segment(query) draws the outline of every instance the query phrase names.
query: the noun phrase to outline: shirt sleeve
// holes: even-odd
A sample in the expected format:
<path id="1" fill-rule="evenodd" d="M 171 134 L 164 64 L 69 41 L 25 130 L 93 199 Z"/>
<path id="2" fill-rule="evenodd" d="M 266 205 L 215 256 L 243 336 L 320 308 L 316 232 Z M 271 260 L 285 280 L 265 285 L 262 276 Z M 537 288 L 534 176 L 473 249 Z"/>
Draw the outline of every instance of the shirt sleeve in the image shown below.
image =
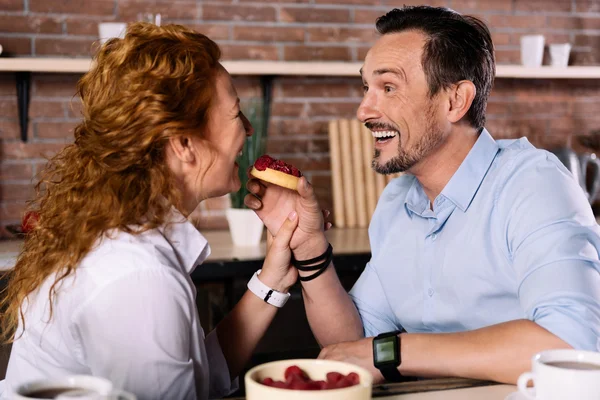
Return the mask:
<path id="1" fill-rule="evenodd" d="M 380 333 L 403 329 L 390 318 L 394 314 L 385 295 L 377 273 L 371 263 L 368 263 L 363 272 L 349 293 L 359 313 L 363 325 L 364 333 L 366 337 L 376 336 Z"/>
<path id="2" fill-rule="evenodd" d="M 221 398 L 230 394 L 237 390 L 239 387 L 239 382 L 238 378 L 232 381 L 229 372 L 229 368 L 221 348 L 216 331 L 215 329 L 205 338 L 205 345 L 207 353 L 208 363 L 211 367 L 209 371 L 210 386 L 209 397 L 210 399 Z"/>
<path id="3" fill-rule="evenodd" d="M 542 157 L 533 158 L 503 190 L 504 198 L 499 201 L 508 206 L 503 213 L 506 217 L 506 240 L 509 254 L 516 272 L 519 299 L 527 317 L 554 334 L 576 349 L 600 351 L 600 264 L 599 260 L 600 242 L 599 229 L 583 191 L 568 172 L 550 154 Z"/>
<path id="4" fill-rule="evenodd" d="M 148 268 L 130 273 L 106 286 L 98 293 L 92 293 L 87 301 L 77 311 L 72 318 L 81 347 L 79 351 L 93 375 L 105 377 L 113 382 L 116 387 L 132 392 L 141 400 L 152 399 L 196 399 L 200 389 L 196 388 L 196 373 L 192 353 L 193 340 L 198 340 L 193 324 L 194 302 L 192 291 L 186 290 L 186 280 L 170 271 Z"/>

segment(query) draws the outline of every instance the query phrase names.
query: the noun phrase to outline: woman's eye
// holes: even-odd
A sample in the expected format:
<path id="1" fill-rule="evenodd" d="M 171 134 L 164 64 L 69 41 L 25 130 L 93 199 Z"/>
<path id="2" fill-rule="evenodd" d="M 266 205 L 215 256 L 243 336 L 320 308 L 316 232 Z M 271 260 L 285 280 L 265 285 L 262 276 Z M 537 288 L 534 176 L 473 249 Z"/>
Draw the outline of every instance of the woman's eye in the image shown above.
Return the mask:
<path id="1" fill-rule="evenodd" d="M 389 86 L 385 86 L 384 89 L 386 93 L 389 93 L 393 91 L 394 89 L 393 87 Z"/>
<path id="2" fill-rule="evenodd" d="M 362 90 L 363 88 L 363 93 L 367 93 L 369 88 L 368 86 L 364 85 L 363 84 Z"/>

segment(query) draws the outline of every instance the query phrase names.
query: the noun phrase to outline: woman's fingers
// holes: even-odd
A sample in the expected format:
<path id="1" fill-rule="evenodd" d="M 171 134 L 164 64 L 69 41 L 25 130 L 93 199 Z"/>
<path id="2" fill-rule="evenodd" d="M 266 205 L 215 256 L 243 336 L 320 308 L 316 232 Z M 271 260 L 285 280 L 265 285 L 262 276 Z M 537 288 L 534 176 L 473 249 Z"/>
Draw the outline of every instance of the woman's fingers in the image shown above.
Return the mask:
<path id="1" fill-rule="evenodd" d="M 292 211 L 288 216 L 274 238 L 272 246 L 281 250 L 289 247 L 290 240 L 298 224 L 298 216 L 296 212 Z"/>

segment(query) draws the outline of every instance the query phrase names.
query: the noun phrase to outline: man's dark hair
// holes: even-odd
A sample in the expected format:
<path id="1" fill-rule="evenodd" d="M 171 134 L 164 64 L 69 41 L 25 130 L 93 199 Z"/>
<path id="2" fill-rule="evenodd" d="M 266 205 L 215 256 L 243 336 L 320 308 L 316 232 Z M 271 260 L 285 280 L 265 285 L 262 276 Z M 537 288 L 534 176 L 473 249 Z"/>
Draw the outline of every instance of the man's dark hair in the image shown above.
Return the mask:
<path id="1" fill-rule="evenodd" d="M 430 96 L 434 96 L 441 89 L 445 89 L 462 80 L 469 80 L 473 82 L 476 88 L 476 95 L 466 117 L 474 128 L 482 128 L 485 124 L 485 113 L 487 101 L 492 87 L 495 74 L 495 64 L 493 44 L 490 33 L 485 23 L 474 17 L 462 15 L 450 9 L 425 6 L 406 6 L 401 9 L 395 9 L 377 19 L 376 26 L 378 32 L 382 35 L 412 30 L 424 33 L 426 37 L 426 42 L 423 49 L 422 66 L 428 83 Z"/>

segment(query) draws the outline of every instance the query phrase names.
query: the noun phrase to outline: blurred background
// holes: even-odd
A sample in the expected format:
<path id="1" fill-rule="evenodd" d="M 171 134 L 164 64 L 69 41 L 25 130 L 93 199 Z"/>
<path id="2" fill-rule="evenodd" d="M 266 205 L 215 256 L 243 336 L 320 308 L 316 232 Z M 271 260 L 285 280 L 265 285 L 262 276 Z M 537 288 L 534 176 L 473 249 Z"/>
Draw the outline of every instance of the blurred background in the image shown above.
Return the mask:
<path id="1" fill-rule="evenodd" d="M 0 0 L 0 44 L 4 48 L 0 58 L 14 56 L 89 58 L 98 39 L 98 24 L 105 22 L 128 22 L 138 20 L 147 14 L 161 14 L 162 24 L 172 23 L 183 24 L 207 35 L 219 43 L 227 60 L 302 61 L 336 61 L 361 62 L 375 37 L 375 19 L 396 6 L 419 4 L 450 7 L 458 11 L 478 16 L 489 24 L 495 44 L 498 64 L 520 64 L 520 37 L 529 34 L 544 34 L 546 45 L 571 43 L 570 65 L 598 65 L 600 53 L 600 0 L 437 0 L 425 2 L 386 0 L 205 0 Z M 32 73 L 28 139 L 25 144 L 20 138 L 15 79 L 15 72 L 0 72 L 0 226 L 19 223 L 27 200 L 33 196 L 33 181 L 47 158 L 72 140 L 72 130 L 79 119 L 79 102 L 74 96 L 75 85 L 81 74 L 61 73 Z M 331 119 L 352 118 L 361 99 L 361 82 L 357 77 L 299 76 L 276 77 L 273 81 L 271 116 L 268 125 L 267 152 L 298 166 L 314 184 L 325 207 L 332 209 L 331 174 L 328 133 L 328 123 Z M 531 79 L 497 78 L 488 107 L 488 128 L 495 138 L 512 138 L 527 136 L 532 143 L 543 148 L 571 147 L 579 151 L 595 151 L 594 132 L 600 129 L 600 82 L 596 79 Z M 227 229 L 223 210 L 229 205 L 228 199 L 216 199 L 202 204 L 197 223 L 204 229 Z M 238 91 L 243 100 L 262 96 L 259 77 L 235 76 Z"/>

